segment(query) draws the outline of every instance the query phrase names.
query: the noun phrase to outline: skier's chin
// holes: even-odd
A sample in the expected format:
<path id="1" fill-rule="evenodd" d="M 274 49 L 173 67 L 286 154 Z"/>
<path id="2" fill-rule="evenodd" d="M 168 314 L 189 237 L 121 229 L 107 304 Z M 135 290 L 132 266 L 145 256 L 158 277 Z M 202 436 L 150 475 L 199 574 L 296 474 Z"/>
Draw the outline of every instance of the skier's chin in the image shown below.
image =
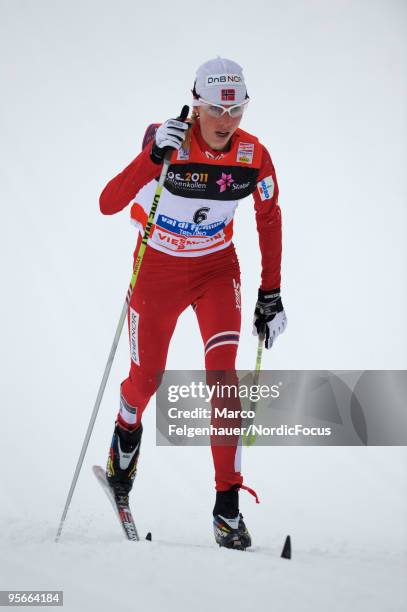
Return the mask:
<path id="1" fill-rule="evenodd" d="M 222 130 L 218 130 L 220 131 L 215 131 L 212 136 L 212 141 L 211 145 L 213 149 L 217 150 L 221 150 L 222 149 L 227 145 L 229 140 L 231 136 L 231 132 L 230 131 Z"/>

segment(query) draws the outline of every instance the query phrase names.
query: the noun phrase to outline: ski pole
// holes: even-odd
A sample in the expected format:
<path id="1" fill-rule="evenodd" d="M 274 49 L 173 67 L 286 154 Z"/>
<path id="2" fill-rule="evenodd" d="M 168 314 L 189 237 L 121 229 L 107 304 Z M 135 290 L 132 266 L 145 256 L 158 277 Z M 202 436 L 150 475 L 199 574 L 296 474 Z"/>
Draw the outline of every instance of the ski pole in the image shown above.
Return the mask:
<path id="1" fill-rule="evenodd" d="M 255 369 L 253 379 L 252 385 L 256 385 L 258 384 L 261 368 L 262 355 L 265 336 L 261 333 L 258 337 L 258 344 L 257 348 Z M 249 438 L 246 432 L 243 436 L 243 443 L 247 446 L 252 446 L 254 443 L 256 438 L 256 434 L 252 434 Z M 255 412 L 256 408 L 256 401 L 251 401 L 250 406 L 250 410 Z M 254 419 L 251 419 L 251 425 L 254 421 Z"/>
<path id="2" fill-rule="evenodd" d="M 115 355 L 133 291 L 135 286 L 149 238 L 163 187 L 170 164 L 170 160 L 172 149 L 165 154 L 163 165 L 142 240 L 139 248 L 130 282 L 130 284 L 122 310 L 108 358 L 98 392 L 78 461 L 76 467 L 66 501 L 55 540 L 55 543 L 59 541 L 67 514 L 81 469 L 99 409 Z M 184 106 L 181 112 L 180 120 L 184 121 L 188 114 L 189 110 L 188 106 Z"/>

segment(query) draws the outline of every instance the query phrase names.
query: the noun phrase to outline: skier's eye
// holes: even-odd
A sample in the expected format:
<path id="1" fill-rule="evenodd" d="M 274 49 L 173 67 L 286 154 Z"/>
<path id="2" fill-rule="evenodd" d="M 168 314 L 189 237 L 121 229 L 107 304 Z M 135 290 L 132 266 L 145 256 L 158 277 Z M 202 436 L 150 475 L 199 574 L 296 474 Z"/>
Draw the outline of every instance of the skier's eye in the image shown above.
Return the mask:
<path id="1" fill-rule="evenodd" d="M 243 113 L 244 107 L 242 106 L 236 106 L 229 111 L 230 116 L 233 118 L 235 118 L 241 116 Z"/>
<path id="2" fill-rule="evenodd" d="M 208 107 L 208 113 L 215 117 L 220 117 L 223 113 L 224 112 L 222 108 L 216 106 L 212 106 L 212 105 Z"/>

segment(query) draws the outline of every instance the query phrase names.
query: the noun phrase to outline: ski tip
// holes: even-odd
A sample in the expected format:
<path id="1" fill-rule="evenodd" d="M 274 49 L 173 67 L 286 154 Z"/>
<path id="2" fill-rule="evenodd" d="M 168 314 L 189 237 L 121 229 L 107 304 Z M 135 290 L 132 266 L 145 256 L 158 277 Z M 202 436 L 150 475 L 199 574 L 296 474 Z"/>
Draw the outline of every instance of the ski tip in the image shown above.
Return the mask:
<path id="1" fill-rule="evenodd" d="M 287 535 L 281 554 L 281 558 L 287 559 L 291 559 L 292 556 L 291 541 L 290 535 Z"/>
<path id="2" fill-rule="evenodd" d="M 152 533 L 150 532 L 148 532 L 145 539 L 148 541 L 152 541 Z"/>

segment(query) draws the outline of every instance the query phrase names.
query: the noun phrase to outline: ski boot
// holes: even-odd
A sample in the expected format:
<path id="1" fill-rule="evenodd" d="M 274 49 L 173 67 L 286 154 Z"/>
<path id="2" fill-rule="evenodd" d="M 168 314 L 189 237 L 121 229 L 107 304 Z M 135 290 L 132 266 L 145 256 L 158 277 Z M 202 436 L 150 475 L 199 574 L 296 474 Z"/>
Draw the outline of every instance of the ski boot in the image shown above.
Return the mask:
<path id="1" fill-rule="evenodd" d="M 136 472 L 140 449 L 142 433 L 143 429 L 141 424 L 135 431 L 130 431 L 125 429 L 116 423 L 108 458 L 106 472 L 106 478 L 112 490 L 113 490 L 118 507 L 128 506 L 129 502 L 129 494 L 132 488 Z"/>
<path id="2" fill-rule="evenodd" d="M 236 485 L 229 490 L 224 492 L 217 492 L 215 506 L 213 512 L 213 522 L 215 539 L 219 546 L 240 550 L 244 550 L 251 546 L 251 538 L 249 533 L 243 520 L 243 516 L 239 511 L 239 503 L 238 492 L 239 486 Z"/>

